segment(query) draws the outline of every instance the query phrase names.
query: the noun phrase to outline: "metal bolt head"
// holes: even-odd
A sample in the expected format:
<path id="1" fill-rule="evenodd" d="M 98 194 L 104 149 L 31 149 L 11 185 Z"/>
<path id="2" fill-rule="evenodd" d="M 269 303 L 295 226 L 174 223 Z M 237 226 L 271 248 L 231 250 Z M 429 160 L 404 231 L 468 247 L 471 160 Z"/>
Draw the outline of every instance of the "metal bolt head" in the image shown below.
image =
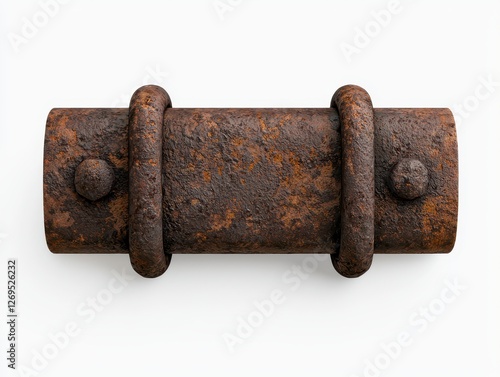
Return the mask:
<path id="1" fill-rule="evenodd" d="M 87 159 L 80 163 L 75 172 L 75 187 L 77 192 L 82 196 L 92 201 L 100 199 L 107 195 L 111 190 L 114 180 L 114 173 L 112 169 L 106 161 L 98 159 Z"/>
<path id="2" fill-rule="evenodd" d="M 390 175 L 389 184 L 394 194 L 400 198 L 410 200 L 418 198 L 426 193 L 429 179 L 428 174 L 428 170 L 422 162 L 416 159 L 405 158 L 399 161 L 392 169 Z"/>

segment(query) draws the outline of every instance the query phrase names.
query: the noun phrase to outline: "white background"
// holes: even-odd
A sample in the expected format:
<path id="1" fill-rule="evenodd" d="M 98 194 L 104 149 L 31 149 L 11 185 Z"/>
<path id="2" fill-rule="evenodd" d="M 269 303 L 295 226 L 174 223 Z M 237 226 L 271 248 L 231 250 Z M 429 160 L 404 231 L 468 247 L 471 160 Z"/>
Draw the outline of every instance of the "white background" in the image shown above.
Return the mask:
<path id="1" fill-rule="evenodd" d="M 402 1 L 387 22 L 377 21 L 374 14 L 390 7 L 386 0 L 349 2 L 236 0 L 162 1 L 72 1 L 46 12 L 38 1 L 2 1 L 0 8 L 1 94 L 0 129 L 0 307 L 0 313 L 6 313 L 6 259 L 19 259 L 19 322 L 18 365 L 32 369 L 32 373 L 10 373 L 6 366 L 6 318 L 0 318 L 0 376 L 20 375 L 61 376 L 201 376 L 274 376 L 500 376 L 500 255 L 498 251 L 500 79 L 500 3 L 493 1 Z M 375 107 L 451 107 L 457 117 L 460 159 L 460 216 L 456 247 L 450 255 L 376 255 L 371 270 L 358 280 L 341 278 L 326 259 L 297 286 L 283 280 L 283 275 L 305 262 L 305 255 L 174 255 L 169 270 L 159 279 L 148 280 L 136 277 L 110 298 L 106 289 L 114 280 L 113 270 L 134 276 L 127 256 L 52 255 L 46 247 L 43 228 L 42 173 L 44 127 L 47 114 L 52 107 L 126 107 L 133 91 L 144 83 L 163 85 L 172 98 L 174 107 L 328 107 L 333 92 L 341 85 L 354 82 L 370 92 Z M 263 302 L 278 288 L 286 298 L 231 353 L 223 334 L 237 335 L 237 324 L 256 313 L 255 301 Z M 79 333 L 54 351 L 52 337 L 73 322 Z M 440 299 L 448 281 L 466 287 L 445 304 Z M 381 344 L 394 344 L 403 331 L 409 333 L 411 345 L 386 351 Z M 93 317 L 88 311 L 87 300 L 97 297 L 107 302 Z M 432 320 L 422 322 L 421 309 L 431 306 Z M 33 355 L 45 353 L 52 357 L 45 365 Z M 357 49 L 351 56 L 342 52 L 348 44 Z M 360 31 L 371 33 L 368 42 L 359 36 Z M 34 31 L 25 23 L 36 23 Z M 466 108 L 460 117 L 459 106 Z"/>

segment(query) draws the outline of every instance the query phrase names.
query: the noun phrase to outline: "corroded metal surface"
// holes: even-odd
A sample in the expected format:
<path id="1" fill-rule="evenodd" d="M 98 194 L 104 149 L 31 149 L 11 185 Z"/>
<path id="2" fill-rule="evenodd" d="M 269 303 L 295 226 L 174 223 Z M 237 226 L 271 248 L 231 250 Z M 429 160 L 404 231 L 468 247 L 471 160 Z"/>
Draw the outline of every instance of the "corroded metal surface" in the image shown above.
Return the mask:
<path id="1" fill-rule="evenodd" d="M 145 277 L 157 277 L 165 272 L 172 256 L 164 253 L 163 244 L 162 219 L 162 139 L 163 119 L 164 111 L 172 105 L 167 92 L 157 86 L 146 86 L 137 90 L 132 97 L 130 105 L 129 118 L 129 220 L 128 228 L 129 234 L 129 251 L 131 263 L 135 271 Z"/>
<path id="2" fill-rule="evenodd" d="M 56 253 L 130 253 L 129 237 L 135 224 L 142 224 L 135 229 L 139 246 L 131 254 L 132 264 L 144 276 L 158 276 L 167 267 L 172 253 L 330 253 L 337 259 L 341 243 L 351 237 L 350 243 L 355 249 L 358 232 L 346 233 L 341 224 L 352 200 L 346 200 L 346 211 L 341 211 L 341 197 L 350 198 L 343 184 L 349 180 L 343 170 L 342 129 L 349 117 L 340 117 L 336 108 L 306 109 L 166 109 L 169 100 L 160 89 L 148 87 L 139 92 L 147 95 L 136 99 L 136 110 L 129 115 L 129 109 L 53 109 L 47 120 L 44 159 L 44 201 L 46 237 L 50 250 Z M 365 237 L 360 241 L 358 261 L 373 253 L 438 253 L 451 251 L 455 239 L 458 204 L 458 166 L 456 137 L 453 116 L 448 109 L 373 109 L 374 138 L 372 145 L 374 164 L 373 250 L 368 249 Z M 129 164 L 136 160 L 152 169 L 144 174 L 129 173 Z M 361 263 L 361 268 L 347 264 L 343 275 L 356 276 L 370 265 Z M 360 147 L 360 138 L 353 136 L 352 145 L 355 154 L 361 150 L 369 157 L 368 144 Z M 136 144 L 145 150 L 129 153 L 129 142 L 138 130 Z M 359 183 L 359 168 L 349 173 Z M 136 212 L 141 207 L 138 217 L 132 222 L 128 215 Z M 354 190 L 351 195 L 353 202 L 362 203 Z M 364 229 L 369 233 L 368 215 Z M 148 155 L 150 146 L 155 153 Z"/>
<path id="3" fill-rule="evenodd" d="M 341 240 L 338 252 L 332 254 L 332 261 L 335 268 L 342 275 L 348 277 L 358 277 L 367 271 L 371 266 L 374 249 L 374 212 L 375 208 L 374 167 L 375 160 L 374 151 L 374 122 L 373 107 L 368 93 L 358 86 L 350 85 L 339 88 L 334 95 L 331 102 L 331 106 L 336 108 L 340 116 L 341 130 L 342 167 L 341 210 Z"/>
<path id="4" fill-rule="evenodd" d="M 455 240 L 458 210 L 458 160 L 457 143 L 454 119 L 450 109 L 375 109 L 375 190 L 376 194 L 375 207 L 375 252 L 382 253 L 446 253 L 452 250 Z M 428 170 L 428 184 L 425 194 L 412 200 L 402 198 L 392 192 L 390 180 L 391 171 L 402 159 L 418 159 Z"/>
<path id="5" fill-rule="evenodd" d="M 340 144 L 338 113 L 329 109 L 173 109 L 166 112 L 163 149 L 164 193 L 164 231 L 166 240 L 172 253 L 329 253 L 339 241 L 338 233 L 340 220 Z"/>
<path id="6" fill-rule="evenodd" d="M 53 109 L 48 116 L 45 135 L 44 158 L 44 210 L 46 239 L 50 250 L 55 253 L 128 253 L 128 109 Z M 78 166 L 86 159 L 98 159 L 106 161 L 113 170 L 115 178 L 109 194 L 100 200 L 92 201 L 78 194 L 75 187 L 75 173 Z"/>

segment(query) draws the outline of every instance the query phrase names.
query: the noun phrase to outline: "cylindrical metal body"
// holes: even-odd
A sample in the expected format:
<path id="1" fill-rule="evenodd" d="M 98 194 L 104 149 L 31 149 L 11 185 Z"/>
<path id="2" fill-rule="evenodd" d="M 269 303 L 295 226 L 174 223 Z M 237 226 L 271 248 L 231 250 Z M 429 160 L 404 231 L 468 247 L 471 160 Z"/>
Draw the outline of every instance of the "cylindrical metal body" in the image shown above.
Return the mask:
<path id="1" fill-rule="evenodd" d="M 341 154 L 340 124 L 337 109 L 331 108 L 287 109 L 172 109 L 165 110 L 163 122 L 162 197 L 164 251 L 173 253 L 333 253 L 340 241 Z M 44 180 L 45 222 L 47 240 L 50 250 L 57 253 L 128 253 L 128 109 L 53 109 L 48 117 L 45 145 Z M 449 252 L 453 247 L 456 229 L 458 180 L 456 138 L 453 117 L 448 109 L 374 109 L 375 196 L 374 247 L 376 253 L 426 253 Z M 105 160 L 114 171 L 115 179 L 110 194 L 92 202 L 75 192 L 75 170 L 82 161 L 91 158 Z M 426 194 L 411 201 L 394 195 L 388 181 L 392 170 L 404 158 L 420 160 L 429 172 Z"/>

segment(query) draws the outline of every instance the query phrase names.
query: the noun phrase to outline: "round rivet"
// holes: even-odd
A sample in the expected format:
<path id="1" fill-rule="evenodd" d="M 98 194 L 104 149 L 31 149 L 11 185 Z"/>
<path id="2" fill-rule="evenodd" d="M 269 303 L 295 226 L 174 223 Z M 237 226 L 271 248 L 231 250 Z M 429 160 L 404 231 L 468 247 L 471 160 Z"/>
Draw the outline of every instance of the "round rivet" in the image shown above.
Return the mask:
<path id="1" fill-rule="evenodd" d="M 77 192 L 82 196 L 92 201 L 97 200 L 107 195 L 111 190 L 114 180 L 114 172 L 107 162 L 99 159 L 87 159 L 80 163 L 75 172 L 75 187 Z"/>
<path id="2" fill-rule="evenodd" d="M 411 200 L 420 197 L 426 193 L 429 179 L 427 169 L 420 160 L 405 158 L 398 162 L 393 168 L 390 174 L 390 186 L 395 195 L 403 199 Z"/>

